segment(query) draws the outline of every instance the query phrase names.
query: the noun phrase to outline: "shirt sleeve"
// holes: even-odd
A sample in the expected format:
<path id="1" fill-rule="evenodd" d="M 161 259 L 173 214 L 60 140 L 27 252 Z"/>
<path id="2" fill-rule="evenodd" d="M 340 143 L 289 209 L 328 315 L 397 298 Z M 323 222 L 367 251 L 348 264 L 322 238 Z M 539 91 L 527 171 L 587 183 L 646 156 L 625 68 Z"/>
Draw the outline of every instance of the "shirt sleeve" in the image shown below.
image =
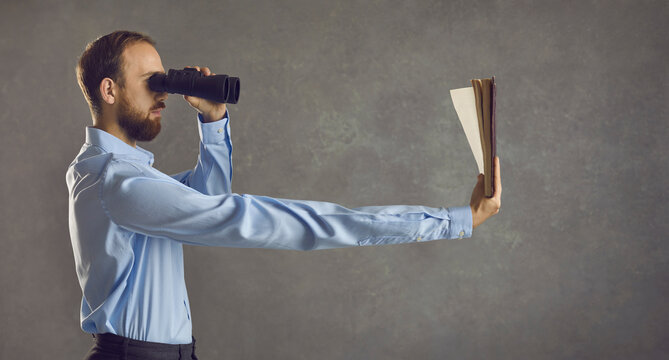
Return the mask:
<path id="1" fill-rule="evenodd" d="M 214 122 L 204 123 L 201 115 L 197 113 L 200 139 L 200 143 L 198 160 L 195 168 L 178 174 L 172 175 L 173 178 L 185 185 L 193 188 L 204 194 L 213 195 L 223 194 L 231 192 L 231 185 L 233 168 L 231 156 L 232 152 L 232 144 L 230 135 L 229 116 L 227 111 L 222 119 Z"/>
<path id="2" fill-rule="evenodd" d="M 471 211 L 469 206 L 450 208 L 433 208 L 418 206 L 375 206 L 350 209 L 334 203 L 317 201 L 283 199 L 254 195 L 229 193 L 217 195 L 203 194 L 176 181 L 169 177 L 155 178 L 136 165 L 112 160 L 105 175 L 102 195 L 102 203 L 111 220 L 118 225 L 131 231 L 151 236 L 170 238 L 186 244 L 248 248 L 311 250 L 370 245 L 392 244 L 450 238 L 470 237 L 472 229 Z"/>

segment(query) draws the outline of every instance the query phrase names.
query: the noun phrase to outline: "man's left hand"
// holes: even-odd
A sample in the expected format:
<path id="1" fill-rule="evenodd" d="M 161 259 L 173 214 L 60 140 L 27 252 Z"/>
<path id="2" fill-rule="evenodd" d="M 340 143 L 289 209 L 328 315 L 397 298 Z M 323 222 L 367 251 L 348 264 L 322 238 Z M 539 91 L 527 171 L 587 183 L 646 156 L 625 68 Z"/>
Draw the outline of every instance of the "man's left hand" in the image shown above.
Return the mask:
<path id="1" fill-rule="evenodd" d="M 221 120 L 225 114 L 226 110 L 226 104 L 215 102 L 197 97 L 184 95 L 185 100 L 202 115 L 204 122 L 211 122 Z M 195 66 L 194 68 L 199 71 L 205 76 L 216 75 L 207 67 L 203 67 Z M 189 65 L 187 68 L 191 68 Z"/>

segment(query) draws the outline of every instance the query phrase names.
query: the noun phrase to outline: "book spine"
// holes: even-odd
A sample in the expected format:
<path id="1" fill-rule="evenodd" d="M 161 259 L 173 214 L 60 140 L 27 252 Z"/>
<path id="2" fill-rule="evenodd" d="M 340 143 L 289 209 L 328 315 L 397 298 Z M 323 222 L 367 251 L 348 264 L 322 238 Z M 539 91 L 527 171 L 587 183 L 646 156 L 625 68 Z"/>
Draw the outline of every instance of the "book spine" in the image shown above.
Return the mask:
<path id="1" fill-rule="evenodd" d="M 496 148 L 496 87 L 495 78 L 496 77 L 492 76 L 491 81 L 491 146 L 492 170 L 493 179 L 496 171 L 495 166 L 495 162 L 494 160 L 497 155 Z M 495 193 L 494 182 L 494 178 L 492 185 L 493 193 Z"/>

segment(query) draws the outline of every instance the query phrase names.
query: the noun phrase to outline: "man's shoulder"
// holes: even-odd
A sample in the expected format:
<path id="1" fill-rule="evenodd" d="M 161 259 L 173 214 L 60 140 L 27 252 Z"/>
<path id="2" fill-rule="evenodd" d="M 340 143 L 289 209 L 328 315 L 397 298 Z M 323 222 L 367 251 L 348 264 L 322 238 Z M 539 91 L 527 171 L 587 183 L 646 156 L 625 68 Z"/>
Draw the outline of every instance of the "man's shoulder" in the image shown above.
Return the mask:
<path id="1" fill-rule="evenodd" d="M 85 179 L 96 180 L 102 178 L 112 178 L 139 176 L 144 174 L 144 170 L 130 158 L 123 154 L 117 154 L 112 152 L 108 152 L 95 146 L 83 147 L 81 152 L 69 166 L 67 172 L 67 177 L 68 185 L 72 186 L 81 180 Z"/>
<path id="2" fill-rule="evenodd" d="M 66 175 L 68 186 L 71 188 L 77 183 L 84 179 L 97 178 L 101 174 L 113 155 L 97 147 L 86 144 L 84 145 L 79 153 L 68 167 Z"/>

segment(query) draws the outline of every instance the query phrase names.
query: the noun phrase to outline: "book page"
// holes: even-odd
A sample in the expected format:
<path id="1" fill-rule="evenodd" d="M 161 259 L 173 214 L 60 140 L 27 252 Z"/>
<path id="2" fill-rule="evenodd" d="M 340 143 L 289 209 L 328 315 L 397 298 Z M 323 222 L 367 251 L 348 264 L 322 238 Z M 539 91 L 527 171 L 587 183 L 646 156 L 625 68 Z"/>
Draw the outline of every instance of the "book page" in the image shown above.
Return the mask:
<path id="1" fill-rule="evenodd" d="M 475 101 L 474 89 L 471 86 L 466 88 L 454 89 L 450 90 L 451 95 L 455 109 L 464 131 L 477 164 L 479 173 L 484 173 L 484 169 L 483 152 L 481 142 L 481 132 L 479 129 L 479 123 Z"/>

